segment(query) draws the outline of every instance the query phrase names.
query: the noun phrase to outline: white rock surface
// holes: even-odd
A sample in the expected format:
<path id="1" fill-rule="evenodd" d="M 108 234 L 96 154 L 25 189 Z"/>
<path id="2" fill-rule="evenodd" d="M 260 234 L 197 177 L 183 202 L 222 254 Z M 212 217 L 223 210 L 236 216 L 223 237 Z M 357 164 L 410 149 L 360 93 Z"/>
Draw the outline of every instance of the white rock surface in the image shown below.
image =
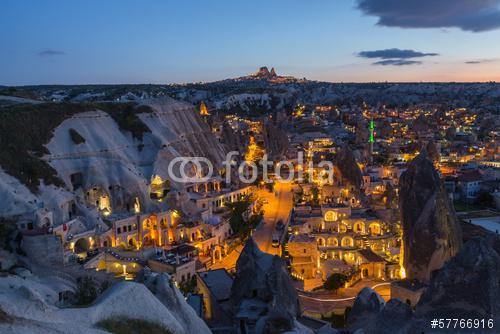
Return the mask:
<path id="1" fill-rule="evenodd" d="M 95 327 L 95 324 L 102 320 L 124 318 L 138 319 L 150 321 L 162 326 L 175 334 L 198 333 L 211 333 L 203 321 L 196 316 L 179 293 L 172 293 L 173 302 L 180 306 L 176 309 L 170 309 L 161 302 L 142 284 L 130 282 L 122 282 L 118 283 L 105 292 L 92 306 L 84 308 L 68 308 L 62 309 L 55 306 L 54 298 L 57 294 L 56 290 L 49 286 L 37 282 L 36 278 L 24 279 L 17 276 L 11 276 L 0 279 L 0 304 L 2 309 L 13 321 L 0 324 L 0 333 L 102 333 L 103 331 Z"/>
<path id="2" fill-rule="evenodd" d="M 110 115 L 100 110 L 79 113 L 67 119 L 55 128 L 52 139 L 45 145 L 50 153 L 43 157 L 57 172 L 59 178 L 65 182 L 66 189 L 41 185 L 40 194 L 34 195 L 17 180 L 0 169 L 0 216 L 11 216 L 31 212 L 41 205 L 54 213 L 55 226 L 68 220 L 68 203 L 74 198 L 80 212 L 85 216 L 93 217 L 92 209 L 85 206 L 82 190 L 73 192 L 70 177 L 72 173 L 83 173 L 83 188 L 87 189 L 96 186 L 106 189 L 118 185 L 122 188 L 115 196 L 115 201 L 122 204 L 130 198 L 139 197 L 142 210 L 155 211 L 163 208 L 166 204 L 151 200 L 149 196 L 149 185 L 154 175 L 160 175 L 163 180 L 167 179 L 167 166 L 173 158 L 181 156 L 197 156 L 206 157 L 219 166 L 225 155 L 224 149 L 211 132 L 207 124 L 201 119 L 193 105 L 166 97 L 150 100 L 141 100 L 141 103 L 152 107 L 153 113 L 144 113 L 137 115 L 151 131 L 144 133 L 142 141 L 132 137 L 131 133 L 122 130 Z M 69 129 L 74 129 L 86 140 L 82 143 L 75 144 L 70 137 Z M 177 184 L 173 183 L 174 188 L 182 188 Z M 114 211 L 124 210 L 123 205 Z"/>

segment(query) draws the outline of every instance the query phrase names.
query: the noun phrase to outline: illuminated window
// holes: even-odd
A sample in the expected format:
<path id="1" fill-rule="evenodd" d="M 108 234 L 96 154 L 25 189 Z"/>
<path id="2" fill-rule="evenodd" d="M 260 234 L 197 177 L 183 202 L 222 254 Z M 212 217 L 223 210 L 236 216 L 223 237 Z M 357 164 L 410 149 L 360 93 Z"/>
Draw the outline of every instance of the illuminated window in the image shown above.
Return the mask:
<path id="1" fill-rule="evenodd" d="M 336 221 L 338 218 L 338 216 L 336 212 L 334 211 L 327 211 L 324 217 L 325 221 Z"/>

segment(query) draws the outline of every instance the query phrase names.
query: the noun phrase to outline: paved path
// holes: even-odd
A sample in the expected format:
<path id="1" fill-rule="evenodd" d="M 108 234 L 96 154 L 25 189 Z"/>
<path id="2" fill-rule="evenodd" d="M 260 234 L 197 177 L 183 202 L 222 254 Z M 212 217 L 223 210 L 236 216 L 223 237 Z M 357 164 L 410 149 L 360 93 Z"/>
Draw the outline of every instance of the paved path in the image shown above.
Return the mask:
<path id="1" fill-rule="evenodd" d="M 276 255 L 280 255 L 280 248 L 272 247 L 272 234 L 276 231 L 275 227 L 277 222 L 281 219 L 284 223 L 287 219 L 293 206 L 293 195 L 292 190 L 294 186 L 291 182 L 276 182 L 273 192 L 270 192 L 266 189 L 259 189 L 256 193 L 258 197 L 263 199 L 268 202 L 264 206 L 264 222 L 253 232 L 253 237 L 261 250 L 268 253 Z"/>
<path id="2" fill-rule="evenodd" d="M 284 221 L 286 220 L 293 206 L 293 195 L 292 190 L 294 185 L 291 183 L 282 183 L 276 182 L 274 192 L 269 192 L 266 188 L 256 190 L 257 197 L 268 201 L 263 207 L 264 211 L 264 222 L 258 226 L 252 235 L 261 250 L 270 254 L 279 255 L 279 248 L 272 247 L 272 235 L 275 231 L 275 225 L 280 219 Z M 209 269 L 212 270 L 224 268 L 229 271 L 234 270 L 238 258 L 244 246 L 240 245 L 221 261 L 210 266 Z"/>
<path id="3" fill-rule="evenodd" d="M 387 302 L 390 298 L 390 282 L 379 280 L 369 279 L 371 280 L 363 280 L 359 282 L 354 286 L 346 289 L 342 289 L 342 292 L 338 294 L 326 291 L 306 292 L 299 292 L 299 297 L 302 309 L 307 312 L 325 314 L 337 309 L 343 309 L 352 306 L 357 295 L 364 287 L 370 287 L 380 294 L 382 298 Z"/>

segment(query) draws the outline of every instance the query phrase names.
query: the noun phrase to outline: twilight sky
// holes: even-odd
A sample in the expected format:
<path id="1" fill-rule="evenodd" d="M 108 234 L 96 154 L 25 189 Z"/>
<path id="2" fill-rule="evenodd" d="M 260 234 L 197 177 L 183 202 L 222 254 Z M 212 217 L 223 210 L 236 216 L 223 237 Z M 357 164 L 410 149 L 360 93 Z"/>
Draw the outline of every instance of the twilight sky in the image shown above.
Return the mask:
<path id="1" fill-rule="evenodd" d="M 112 83 L 162 83 L 212 81 L 249 74 L 261 66 L 275 67 L 279 74 L 333 82 L 404 81 L 500 81 L 500 0 L 250 0 L 136 0 L 74 1 L 2 0 L 0 4 L 0 85 Z"/>

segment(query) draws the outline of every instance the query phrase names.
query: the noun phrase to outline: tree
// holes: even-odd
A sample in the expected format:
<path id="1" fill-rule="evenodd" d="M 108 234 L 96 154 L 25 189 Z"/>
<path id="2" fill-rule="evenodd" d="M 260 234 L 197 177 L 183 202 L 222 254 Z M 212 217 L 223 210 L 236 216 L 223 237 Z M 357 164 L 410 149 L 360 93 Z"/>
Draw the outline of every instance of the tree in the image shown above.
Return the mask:
<path id="1" fill-rule="evenodd" d="M 311 188 L 312 199 L 311 202 L 311 206 L 316 207 L 317 207 L 320 205 L 319 196 L 319 189 L 315 186 Z"/>
<path id="2" fill-rule="evenodd" d="M 272 180 L 271 182 L 265 183 L 265 186 L 269 192 L 273 192 L 274 187 L 274 183 Z"/>
<path id="3" fill-rule="evenodd" d="M 324 286 L 325 289 L 330 290 L 336 292 L 339 288 L 343 287 L 348 280 L 349 280 L 349 276 L 339 273 L 333 273 L 333 274 L 329 276 L 323 286 Z"/>
<path id="4" fill-rule="evenodd" d="M 255 221 L 254 215 L 248 219 L 247 219 L 250 207 L 254 201 L 253 195 L 246 195 L 241 200 L 231 203 L 227 203 L 226 206 L 230 211 L 230 216 L 229 220 L 231 227 L 232 231 L 242 239 L 246 239 L 250 233 L 251 229 L 254 227 Z"/>
<path id="5" fill-rule="evenodd" d="M 186 295 L 189 293 L 194 293 L 194 292 L 196 288 L 196 278 L 197 277 L 193 276 L 191 278 L 185 281 L 180 283 L 179 288 L 184 295 Z"/>

